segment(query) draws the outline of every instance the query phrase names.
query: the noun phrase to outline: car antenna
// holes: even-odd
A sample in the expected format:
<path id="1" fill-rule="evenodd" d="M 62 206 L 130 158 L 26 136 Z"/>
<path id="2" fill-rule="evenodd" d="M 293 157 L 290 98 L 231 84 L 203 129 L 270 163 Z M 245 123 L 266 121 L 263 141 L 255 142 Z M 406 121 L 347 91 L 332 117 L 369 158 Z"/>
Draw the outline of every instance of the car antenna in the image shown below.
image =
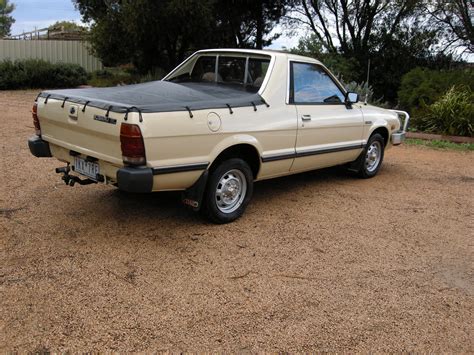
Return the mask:
<path id="1" fill-rule="evenodd" d="M 370 66 L 371 62 L 369 57 L 368 62 L 367 76 L 366 87 L 366 93 L 365 98 L 364 105 L 367 105 L 368 103 L 369 88 L 370 70 Z"/>

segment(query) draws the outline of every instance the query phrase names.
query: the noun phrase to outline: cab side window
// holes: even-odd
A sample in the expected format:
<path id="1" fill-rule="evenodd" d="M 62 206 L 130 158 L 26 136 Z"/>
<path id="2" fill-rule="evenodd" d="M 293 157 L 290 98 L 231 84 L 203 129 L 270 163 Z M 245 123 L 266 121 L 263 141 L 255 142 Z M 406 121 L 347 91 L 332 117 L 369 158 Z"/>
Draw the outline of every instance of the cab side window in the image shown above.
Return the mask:
<path id="1" fill-rule="evenodd" d="M 260 88 L 263 83 L 265 77 L 269 67 L 270 60 L 268 59 L 249 58 L 248 65 L 247 77 L 245 82 L 247 85 L 247 90 L 257 92 Z"/>
<path id="2" fill-rule="evenodd" d="M 343 93 L 326 71 L 317 64 L 291 62 L 291 78 L 290 99 L 292 103 L 299 104 L 339 104 L 344 103 L 345 97 Z"/>

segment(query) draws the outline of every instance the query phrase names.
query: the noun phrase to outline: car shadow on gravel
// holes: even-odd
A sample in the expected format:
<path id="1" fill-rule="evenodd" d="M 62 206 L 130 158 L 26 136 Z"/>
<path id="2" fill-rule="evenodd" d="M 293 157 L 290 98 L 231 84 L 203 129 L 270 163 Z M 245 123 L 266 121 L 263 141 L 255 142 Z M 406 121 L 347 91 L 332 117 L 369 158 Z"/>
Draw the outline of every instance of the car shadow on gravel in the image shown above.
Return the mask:
<path id="1" fill-rule="evenodd" d="M 165 219 L 176 222 L 193 224 L 198 223 L 207 223 L 204 219 L 199 218 L 199 214 L 195 213 L 181 203 L 181 192 L 158 192 L 150 194 L 137 194 L 124 192 L 116 189 L 103 196 L 105 204 L 110 203 L 109 209 L 113 210 L 112 215 L 118 218 L 122 218 L 126 216 L 133 216 L 136 218 L 154 216 L 155 219 Z M 298 192 L 309 185 L 316 188 L 323 183 L 340 183 L 349 180 L 356 179 L 342 167 L 333 167 L 330 168 L 312 171 L 263 181 L 256 183 L 254 189 L 254 193 L 251 204 L 261 203 L 268 203 L 268 199 L 278 201 L 281 196 Z"/>
<path id="2" fill-rule="evenodd" d="M 332 167 L 323 169 L 310 171 L 288 176 L 268 180 L 264 180 L 256 183 L 254 191 L 254 198 L 258 198 L 259 195 L 263 193 L 280 191 L 289 192 L 298 192 L 303 187 L 310 185 L 316 188 L 322 185 L 320 183 L 329 183 L 327 182 L 339 183 L 344 181 L 357 179 L 354 175 L 342 167 Z"/>

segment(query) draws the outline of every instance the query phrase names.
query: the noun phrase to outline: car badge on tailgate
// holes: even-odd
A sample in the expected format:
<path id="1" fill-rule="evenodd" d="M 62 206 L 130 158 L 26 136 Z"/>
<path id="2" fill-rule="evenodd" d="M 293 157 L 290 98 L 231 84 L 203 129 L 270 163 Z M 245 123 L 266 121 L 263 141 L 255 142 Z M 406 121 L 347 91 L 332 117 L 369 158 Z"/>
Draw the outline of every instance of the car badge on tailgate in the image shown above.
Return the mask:
<path id="1" fill-rule="evenodd" d="M 117 120 L 112 118 L 100 115 L 94 115 L 94 120 L 101 122 L 112 124 L 116 125 Z"/>

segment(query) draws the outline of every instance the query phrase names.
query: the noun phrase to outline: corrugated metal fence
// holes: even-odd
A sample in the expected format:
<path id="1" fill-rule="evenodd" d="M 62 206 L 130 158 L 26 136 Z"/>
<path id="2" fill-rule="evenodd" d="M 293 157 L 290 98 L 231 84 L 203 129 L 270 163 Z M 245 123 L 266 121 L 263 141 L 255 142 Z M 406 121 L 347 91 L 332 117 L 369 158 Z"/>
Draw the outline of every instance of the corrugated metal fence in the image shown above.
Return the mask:
<path id="1" fill-rule="evenodd" d="M 79 64 L 88 71 L 94 71 L 104 68 L 99 59 L 91 55 L 88 51 L 87 46 L 87 42 L 81 41 L 42 40 L 0 40 L 0 61 L 7 59 L 13 60 L 30 59 L 41 59 L 53 63 L 58 63 L 58 62 Z"/>

